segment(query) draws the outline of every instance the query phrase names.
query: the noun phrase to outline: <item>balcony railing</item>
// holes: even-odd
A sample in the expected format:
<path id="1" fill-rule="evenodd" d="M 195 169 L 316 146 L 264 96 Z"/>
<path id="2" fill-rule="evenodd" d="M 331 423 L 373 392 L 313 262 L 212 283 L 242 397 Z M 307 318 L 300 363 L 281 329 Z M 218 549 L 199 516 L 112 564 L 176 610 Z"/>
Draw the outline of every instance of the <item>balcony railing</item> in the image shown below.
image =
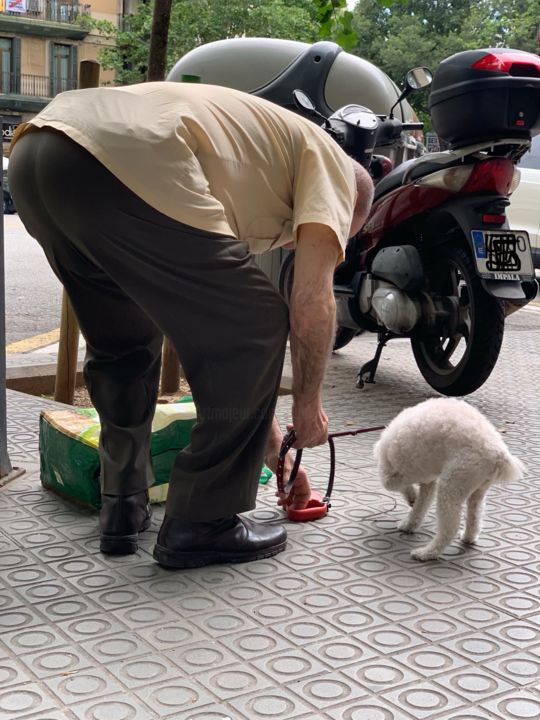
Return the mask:
<path id="1" fill-rule="evenodd" d="M 48 76 L 39 76 L 26 74 L 0 73 L 0 94 L 7 95 L 21 95 L 26 96 L 52 98 L 58 93 L 76 88 L 76 81 L 71 79 L 61 78 L 51 78 Z"/>
<path id="2" fill-rule="evenodd" d="M 29 18 L 62 23 L 72 23 L 78 16 L 91 14 L 91 4 L 82 4 L 74 2 L 53 0 L 26 0 L 26 8 L 23 12 L 9 10 L 9 2 L 4 2 L 5 9 L 0 14 L 0 15 L 6 15 Z"/>

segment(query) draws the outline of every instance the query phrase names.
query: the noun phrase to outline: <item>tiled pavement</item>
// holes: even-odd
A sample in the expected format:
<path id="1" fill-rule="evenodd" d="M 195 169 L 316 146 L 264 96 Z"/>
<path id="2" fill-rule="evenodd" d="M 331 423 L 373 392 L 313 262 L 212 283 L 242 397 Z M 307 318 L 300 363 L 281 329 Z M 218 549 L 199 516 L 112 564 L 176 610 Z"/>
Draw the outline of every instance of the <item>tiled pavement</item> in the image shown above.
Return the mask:
<path id="1" fill-rule="evenodd" d="M 96 516 L 76 511 L 40 488 L 37 467 L 37 416 L 47 402 L 12 392 L 8 394 L 11 460 L 29 472 L 0 491 L 0 720 L 289 720 L 510 720 L 540 718 L 540 453 L 537 442 L 540 420 L 540 312 L 532 310 L 511 317 L 499 365 L 486 385 L 468 399 L 495 423 L 513 451 L 527 463 L 530 472 L 522 483 L 489 492 L 484 534 L 475 550 L 453 543 L 441 561 L 421 565 L 409 559 L 409 551 L 433 531 L 433 519 L 416 536 L 403 536 L 395 530 L 406 509 L 401 501 L 382 492 L 375 477 L 371 451 L 374 435 L 337 440 L 338 471 L 333 506 L 328 517 L 311 524 L 288 524 L 290 543 L 285 553 L 263 562 L 171 572 L 153 563 L 151 552 L 162 513 L 160 509 L 136 556 L 114 559 L 98 554 Z M 434 395 L 418 374 L 407 342 L 393 342 L 384 352 L 377 384 L 358 392 L 353 385 L 356 368 L 374 350 L 374 338 L 361 337 L 332 360 L 326 390 L 326 406 L 334 429 L 388 422 L 400 409 Z M 304 453 L 315 485 L 324 488 L 328 461 L 324 448 Z M 255 517 L 270 522 L 280 519 L 271 485 L 261 488 Z M 287 418 L 291 399 L 282 398 L 278 408 L 283 421 Z"/>

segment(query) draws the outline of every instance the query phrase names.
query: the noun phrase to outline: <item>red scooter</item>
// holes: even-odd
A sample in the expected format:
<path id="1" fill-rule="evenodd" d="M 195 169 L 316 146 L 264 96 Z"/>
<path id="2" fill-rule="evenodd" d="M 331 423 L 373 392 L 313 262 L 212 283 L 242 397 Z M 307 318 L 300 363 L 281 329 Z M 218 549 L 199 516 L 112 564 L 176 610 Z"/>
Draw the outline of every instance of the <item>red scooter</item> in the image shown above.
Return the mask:
<path id="1" fill-rule="evenodd" d="M 375 199 L 365 227 L 348 244 L 345 260 L 335 271 L 334 291 L 337 305 L 337 331 L 335 349 L 345 346 L 357 334 L 367 331 L 379 334 L 376 355 L 358 370 L 357 387 L 373 382 L 383 347 L 391 338 L 409 337 L 416 362 L 426 381 L 440 393 L 459 397 L 475 391 L 487 380 L 496 363 L 504 334 L 505 316 L 529 303 L 536 296 L 537 286 L 527 232 L 509 229 L 505 212 L 520 176 L 515 163 L 529 149 L 531 137 L 540 132 L 540 56 L 508 49 L 489 49 L 461 52 L 442 62 L 434 76 L 429 105 L 434 128 L 449 144 L 450 150 L 426 154 L 391 169 L 387 156 L 372 156 L 373 148 L 390 148 L 401 141 L 403 132 L 420 127 L 416 124 L 405 124 L 391 115 L 378 117 L 362 106 L 347 106 L 327 118 L 304 91 L 294 91 L 294 100 L 299 111 L 323 120 L 323 126 L 347 152 L 370 170 L 375 183 Z M 398 102 L 414 90 L 428 85 L 432 76 L 426 68 L 418 68 L 407 74 L 407 85 Z M 294 268 L 294 254 L 288 254 L 281 268 L 280 289 L 286 300 L 291 296 Z"/>

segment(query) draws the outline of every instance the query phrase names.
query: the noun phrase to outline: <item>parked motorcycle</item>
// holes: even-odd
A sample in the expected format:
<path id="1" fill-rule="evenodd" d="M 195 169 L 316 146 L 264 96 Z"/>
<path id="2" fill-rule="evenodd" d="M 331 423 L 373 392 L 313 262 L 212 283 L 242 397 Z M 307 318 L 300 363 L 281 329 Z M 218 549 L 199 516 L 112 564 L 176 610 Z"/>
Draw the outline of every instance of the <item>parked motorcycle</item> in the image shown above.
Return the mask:
<path id="1" fill-rule="evenodd" d="M 370 170 L 375 183 L 375 199 L 364 229 L 349 241 L 344 262 L 335 270 L 334 289 L 337 306 L 336 350 L 345 345 L 357 334 L 366 331 L 378 333 L 378 346 L 374 357 L 358 370 L 357 387 L 374 380 L 383 347 L 391 338 L 410 338 L 415 360 L 425 380 L 442 395 L 463 396 L 479 388 L 488 379 L 498 359 L 504 332 L 505 316 L 529 303 L 536 296 L 537 286 L 527 232 L 509 229 L 505 212 L 520 176 L 515 164 L 529 147 L 532 135 L 540 133 L 540 58 L 533 54 L 507 49 L 489 49 L 461 52 L 442 62 L 434 76 L 429 105 L 434 129 L 451 145 L 448 151 L 426 154 L 391 168 L 391 152 L 373 157 L 374 147 L 390 149 L 403 142 L 403 132 L 420 127 L 395 118 L 391 109 L 388 116 L 377 116 L 366 107 L 349 105 L 330 115 L 299 87 L 293 94 L 298 111 L 318 118 L 343 149 Z M 432 77 L 427 68 L 416 68 L 408 73 L 406 87 L 398 101 L 431 83 Z M 281 267 L 279 286 L 286 300 L 290 299 L 294 270 L 294 253 L 289 254 Z"/>

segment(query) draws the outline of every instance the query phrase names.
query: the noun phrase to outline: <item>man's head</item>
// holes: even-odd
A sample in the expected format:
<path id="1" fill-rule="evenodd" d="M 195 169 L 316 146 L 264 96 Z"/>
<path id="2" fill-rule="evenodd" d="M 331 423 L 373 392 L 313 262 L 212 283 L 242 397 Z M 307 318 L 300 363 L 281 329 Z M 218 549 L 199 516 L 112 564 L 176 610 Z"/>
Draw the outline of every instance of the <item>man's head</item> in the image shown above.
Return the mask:
<path id="1" fill-rule="evenodd" d="M 373 200 L 374 187 L 373 182 L 368 172 L 355 160 L 351 159 L 355 174 L 357 193 L 356 204 L 354 210 L 349 237 L 352 237 L 359 232 L 366 220 Z"/>

